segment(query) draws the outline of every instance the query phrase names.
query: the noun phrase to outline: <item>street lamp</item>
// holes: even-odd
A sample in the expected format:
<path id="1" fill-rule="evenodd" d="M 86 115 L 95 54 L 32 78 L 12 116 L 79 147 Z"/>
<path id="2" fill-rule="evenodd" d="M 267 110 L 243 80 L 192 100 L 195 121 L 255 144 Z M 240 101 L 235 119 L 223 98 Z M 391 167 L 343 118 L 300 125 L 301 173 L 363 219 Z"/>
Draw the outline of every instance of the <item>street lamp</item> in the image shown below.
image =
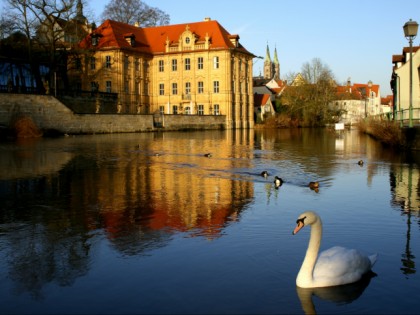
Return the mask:
<path id="1" fill-rule="evenodd" d="M 410 62 L 409 93 L 409 128 L 413 127 L 413 114 L 412 93 L 412 43 L 414 38 L 416 37 L 418 29 L 418 23 L 410 19 L 409 21 L 404 24 L 403 28 L 405 37 L 406 37 L 409 42 L 410 46 Z"/>

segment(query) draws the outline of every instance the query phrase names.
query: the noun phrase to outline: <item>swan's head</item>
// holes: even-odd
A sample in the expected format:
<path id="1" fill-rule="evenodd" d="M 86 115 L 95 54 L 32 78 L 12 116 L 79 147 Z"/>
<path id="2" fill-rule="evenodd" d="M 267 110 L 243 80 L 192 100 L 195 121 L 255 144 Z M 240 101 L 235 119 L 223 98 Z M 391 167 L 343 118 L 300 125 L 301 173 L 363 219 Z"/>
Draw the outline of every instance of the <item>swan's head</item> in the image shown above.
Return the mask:
<path id="1" fill-rule="evenodd" d="M 300 229 L 301 229 L 306 225 L 311 225 L 315 223 L 319 220 L 321 219 L 319 217 L 315 212 L 311 211 L 307 211 L 299 215 L 299 216 L 296 222 L 298 224 L 297 225 L 292 234 L 294 235 L 298 233 Z"/>

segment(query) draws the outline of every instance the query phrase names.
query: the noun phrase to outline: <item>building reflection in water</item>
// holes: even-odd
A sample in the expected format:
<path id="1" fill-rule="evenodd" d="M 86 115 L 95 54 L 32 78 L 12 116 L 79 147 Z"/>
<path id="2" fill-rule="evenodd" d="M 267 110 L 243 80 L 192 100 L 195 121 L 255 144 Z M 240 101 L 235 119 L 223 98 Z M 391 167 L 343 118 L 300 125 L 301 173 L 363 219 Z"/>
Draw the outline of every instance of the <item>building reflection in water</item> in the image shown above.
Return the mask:
<path id="1" fill-rule="evenodd" d="M 336 143 L 336 150 L 345 157 L 347 152 L 358 152 L 353 148 L 359 148 L 361 155 L 366 155 L 367 159 L 362 167 L 366 168 L 368 185 L 372 185 L 373 178 L 380 172 L 384 165 L 380 163 L 369 163 L 369 160 L 379 161 L 382 160 L 391 161 L 390 166 L 390 183 L 392 200 L 390 201 L 401 210 L 402 215 L 406 217 L 407 221 L 406 244 L 401 259 L 402 265 L 400 269 L 407 276 L 416 273 L 415 257 L 412 253 L 410 245 L 412 218 L 416 218 L 417 223 L 420 225 L 420 176 L 419 168 L 420 162 L 420 155 L 414 152 L 410 152 L 405 155 L 400 152 L 394 152 L 391 148 L 380 145 L 370 137 L 351 137 L 348 132 L 337 136 Z"/>
<path id="2" fill-rule="evenodd" d="M 113 154 L 124 158 L 118 158 L 113 165 L 91 175 L 73 179 L 73 195 L 86 195 L 86 191 L 91 191 L 96 200 L 88 202 L 98 208 L 97 216 L 91 224 L 91 228 L 95 228 L 100 221 L 108 236 L 120 250 L 137 253 L 152 244 L 156 245 L 157 238 L 176 232 L 187 232 L 192 236 L 200 235 L 211 239 L 219 236 L 224 226 L 230 222 L 235 221 L 242 210 L 253 196 L 253 184 L 248 181 L 237 181 L 221 176 L 215 176 L 215 172 L 227 172 L 233 168 L 233 159 L 228 157 L 242 158 L 240 145 L 232 146 L 230 139 L 221 139 L 211 159 L 203 156 L 214 140 L 177 138 L 176 151 L 159 152 L 162 148 L 162 144 L 159 140 L 142 145 L 131 153 L 129 157 L 125 157 L 126 148 L 121 148 L 122 152 Z M 245 159 L 248 168 L 251 160 Z"/>
<path id="3" fill-rule="evenodd" d="M 397 167 L 392 165 L 390 174 L 391 190 L 394 204 L 400 207 L 402 215 L 406 217 L 407 221 L 406 243 L 404 252 L 401 256 L 402 267 L 400 268 L 406 276 L 416 273 L 415 257 L 412 253 L 410 244 L 411 234 L 412 216 L 416 217 L 419 224 L 420 210 L 419 185 L 420 176 L 418 167 L 411 163 L 409 164 L 401 164 Z"/>
<path id="4" fill-rule="evenodd" d="M 42 298 L 41 289 L 45 283 L 55 281 L 62 285 L 70 285 L 78 277 L 86 273 L 99 237 L 104 234 L 117 250 L 127 255 L 141 255 L 155 248 L 165 246 L 175 233 L 187 233 L 190 237 L 199 236 L 211 239 L 219 237 L 227 225 L 236 221 L 252 199 L 254 194 L 253 181 L 237 179 L 231 172 L 234 167 L 252 168 L 253 131 L 248 132 L 214 133 L 215 139 L 195 132 L 193 137 L 180 133 L 157 134 L 153 137 L 141 135 L 106 137 L 87 137 L 83 139 L 60 139 L 55 142 L 53 150 L 24 146 L 1 156 L 4 165 L 9 165 L 9 172 L 0 178 L 0 194 L 3 200 L 0 222 L 3 239 L 8 239 L 7 251 L 9 274 L 17 286 L 16 292 L 31 292 L 35 298 Z M 211 159 L 203 156 L 208 152 L 214 153 Z M 22 153 L 30 157 L 24 160 Z M 41 145 L 49 142 L 45 140 Z"/>

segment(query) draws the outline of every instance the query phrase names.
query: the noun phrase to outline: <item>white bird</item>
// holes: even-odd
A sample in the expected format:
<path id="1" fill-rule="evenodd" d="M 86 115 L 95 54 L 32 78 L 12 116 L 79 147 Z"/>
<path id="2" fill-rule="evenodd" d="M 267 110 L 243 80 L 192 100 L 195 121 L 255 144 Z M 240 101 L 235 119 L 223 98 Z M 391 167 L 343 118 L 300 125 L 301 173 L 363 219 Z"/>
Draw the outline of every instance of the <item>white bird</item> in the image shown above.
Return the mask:
<path id="1" fill-rule="evenodd" d="M 296 286 L 304 288 L 309 288 L 335 286 L 347 284 L 356 282 L 362 279 L 362 276 L 370 271 L 377 259 L 377 255 L 366 256 L 354 249 L 347 249 L 342 247 L 336 246 L 324 251 L 318 256 L 322 235 L 322 225 L 321 218 L 314 212 L 308 211 L 301 214 L 297 220 L 297 225 L 293 232 L 293 236 L 302 228 L 306 225 L 310 225 L 311 229 L 310 238 L 305 258 L 296 279 Z"/>

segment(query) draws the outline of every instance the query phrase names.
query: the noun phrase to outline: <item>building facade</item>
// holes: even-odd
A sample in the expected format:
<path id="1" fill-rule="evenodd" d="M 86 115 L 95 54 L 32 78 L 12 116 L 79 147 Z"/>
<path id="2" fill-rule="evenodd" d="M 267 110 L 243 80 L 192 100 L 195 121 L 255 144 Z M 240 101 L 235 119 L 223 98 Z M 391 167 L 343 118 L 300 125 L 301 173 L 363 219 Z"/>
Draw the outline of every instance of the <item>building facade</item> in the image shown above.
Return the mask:
<path id="1" fill-rule="evenodd" d="M 107 20 L 80 43 L 78 52 L 69 63 L 69 70 L 73 86 L 81 90 L 95 91 L 118 94 L 118 112 L 123 113 L 149 114 L 154 113 L 177 115 L 226 115 L 226 128 L 254 128 L 253 112 L 252 75 L 252 63 L 254 56 L 240 44 L 238 35 L 231 35 L 216 21 L 207 18 L 200 22 L 144 28 L 114 21 Z"/>
<path id="2" fill-rule="evenodd" d="M 380 86 L 369 81 L 368 83 L 351 83 L 349 78 L 345 86 L 337 86 L 336 91 L 337 99 L 332 102 L 331 109 L 340 110 L 342 114 L 339 121 L 347 125 L 357 124 L 361 119 L 372 116 L 382 115 L 390 112 L 390 107 L 381 105 Z"/>
<path id="3" fill-rule="evenodd" d="M 398 119 L 408 119 L 408 111 L 410 104 L 410 47 L 404 47 L 401 55 L 392 55 L 393 71 L 391 82 L 391 87 L 393 91 L 394 99 L 394 110 L 400 113 L 396 115 Z M 415 110 L 413 112 L 413 116 L 416 120 L 420 119 L 420 46 L 414 46 L 412 54 L 412 105 Z"/>

